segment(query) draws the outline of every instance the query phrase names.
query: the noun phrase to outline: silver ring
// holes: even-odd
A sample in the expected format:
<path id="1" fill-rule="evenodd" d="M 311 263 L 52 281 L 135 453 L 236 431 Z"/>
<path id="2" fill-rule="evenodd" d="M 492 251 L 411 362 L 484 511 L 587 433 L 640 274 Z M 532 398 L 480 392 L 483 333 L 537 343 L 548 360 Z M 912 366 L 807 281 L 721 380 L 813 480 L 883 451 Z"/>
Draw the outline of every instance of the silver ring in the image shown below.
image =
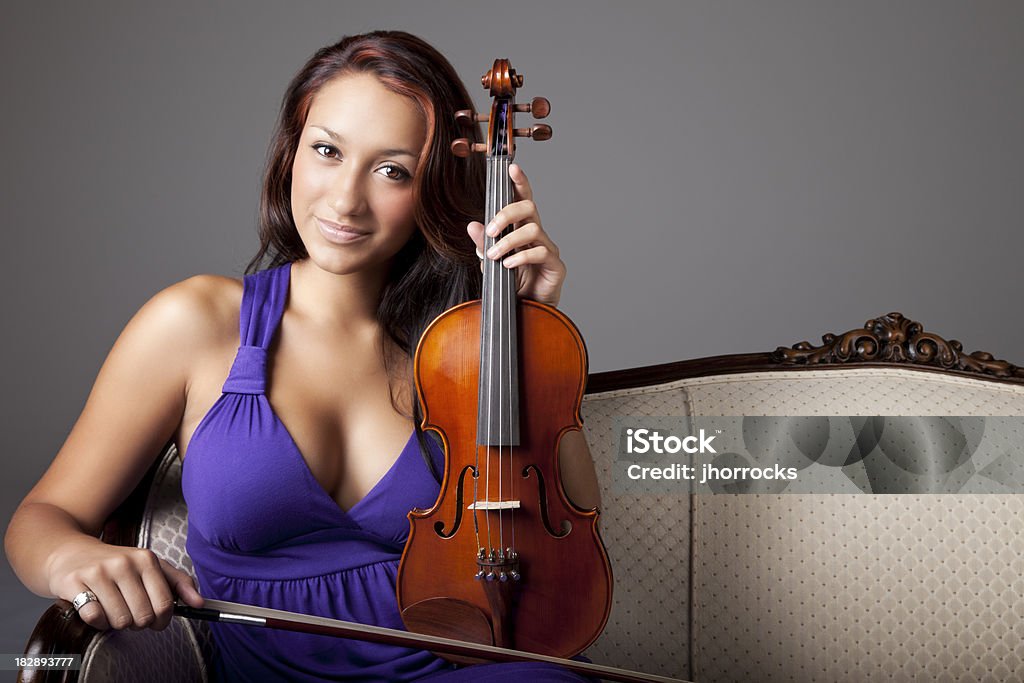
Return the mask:
<path id="1" fill-rule="evenodd" d="M 78 611 L 87 604 L 91 602 L 98 602 L 98 599 L 92 591 L 88 590 L 84 590 L 75 596 L 72 603 L 73 608 Z"/>

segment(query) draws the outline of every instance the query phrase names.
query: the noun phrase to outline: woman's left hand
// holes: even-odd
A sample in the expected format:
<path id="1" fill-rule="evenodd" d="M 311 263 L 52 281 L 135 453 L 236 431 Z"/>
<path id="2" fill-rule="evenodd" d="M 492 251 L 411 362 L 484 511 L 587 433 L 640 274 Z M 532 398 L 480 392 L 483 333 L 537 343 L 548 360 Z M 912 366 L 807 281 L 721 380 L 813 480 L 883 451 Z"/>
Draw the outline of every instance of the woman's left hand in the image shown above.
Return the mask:
<path id="1" fill-rule="evenodd" d="M 566 267 L 559 257 L 559 250 L 542 228 L 531 188 L 525 174 L 517 164 L 511 164 L 509 170 L 516 200 L 501 210 L 487 227 L 487 234 L 494 236 L 505 226 L 513 223 L 516 228 L 496 243 L 486 255 L 488 259 L 496 260 L 506 268 L 517 268 L 517 290 L 519 296 L 557 307 L 566 273 Z M 485 226 L 479 222 L 471 222 L 468 226 L 468 231 L 478 250 L 482 252 Z"/>

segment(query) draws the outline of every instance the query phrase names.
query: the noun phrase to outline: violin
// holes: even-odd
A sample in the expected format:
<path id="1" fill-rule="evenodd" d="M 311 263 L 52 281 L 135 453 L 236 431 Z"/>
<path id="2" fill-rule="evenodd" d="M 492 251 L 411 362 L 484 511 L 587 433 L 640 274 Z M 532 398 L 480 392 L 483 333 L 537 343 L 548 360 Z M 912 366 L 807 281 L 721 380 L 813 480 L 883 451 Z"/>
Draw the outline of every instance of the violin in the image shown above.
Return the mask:
<path id="1" fill-rule="evenodd" d="M 516 273 L 491 259 L 485 261 L 481 299 L 456 306 L 437 317 L 423 332 L 414 357 L 414 374 L 423 413 L 422 429 L 437 432 L 445 446 L 446 464 L 439 499 L 430 510 L 409 512 L 411 527 L 397 578 L 398 605 L 405 625 L 411 631 L 562 657 L 577 655 L 599 636 L 609 616 L 612 593 L 612 570 L 597 529 L 598 510 L 580 510 L 568 500 L 560 478 L 557 454 L 562 435 L 581 428 L 580 407 L 587 376 L 587 352 L 579 331 L 567 316 L 551 306 L 516 298 Z M 498 59 L 481 80 L 493 98 L 489 117 L 458 111 L 457 120 L 470 126 L 488 120 L 487 143 L 472 143 L 464 138 L 453 142 L 453 153 L 463 156 L 481 151 L 487 155 L 486 224 L 513 199 L 508 168 L 515 153 L 514 137 L 551 138 L 551 127 L 542 124 L 518 129 L 513 125 L 516 111 L 546 117 L 551 107 L 544 97 L 517 106 L 514 94 L 524 81 L 506 59 Z M 514 228 L 507 225 L 495 238 L 485 234 L 485 251 Z"/>
<path id="2" fill-rule="evenodd" d="M 347 637 L 431 650 L 454 662 L 507 661 L 544 661 L 606 680 L 684 683 L 675 679 L 572 660 L 601 634 L 610 613 L 613 574 L 597 528 L 598 509 L 582 510 L 569 501 L 559 475 L 558 444 L 567 432 L 581 429 L 580 407 L 587 376 L 587 351 L 574 323 L 556 308 L 517 298 L 515 272 L 490 259 L 485 261 L 481 299 L 460 304 L 435 318 L 421 337 L 414 358 L 414 375 L 423 413 L 422 429 L 435 432 L 443 443 L 446 463 L 438 499 L 431 509 L 410 511 L 410 534 L 401 558 L 396 586 L 399 609 L 408 632 L 207 599 L 205 608 L 193 608 L 178 600 L 174 613 L 187 617 Z M 461 124 L 489 123 L 485 144 L 458 138 L 451 148 L 459 156 L 483 152 L 487 160 L 486 224 L 513 199 L 508 169 L 515 153 L 515 137 L 549 140 L 552 128 L 543 124 L 515 129 L 514 114 L 527 112 L 544 119 L 551 109 L 548 100 L 537 97 L 528 104 L 515 104 L 515 94 L 525 78 L 500 58 L 481 79 L 493 98 L 489 117 L 465 110 L 455 114 Z M 496 237 L 485 236 L 485 251 L 514 228 L 508 225 Z"/>

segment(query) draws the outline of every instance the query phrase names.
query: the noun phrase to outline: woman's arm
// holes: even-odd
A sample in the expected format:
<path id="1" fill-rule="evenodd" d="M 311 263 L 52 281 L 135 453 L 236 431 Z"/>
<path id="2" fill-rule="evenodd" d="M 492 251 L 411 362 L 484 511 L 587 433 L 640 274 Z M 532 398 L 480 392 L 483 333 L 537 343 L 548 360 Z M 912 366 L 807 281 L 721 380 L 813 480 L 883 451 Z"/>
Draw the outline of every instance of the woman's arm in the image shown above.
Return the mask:
<path id="1" fill-rule="evenodd" d="M 82 619 L 96 627 L 167 626 L 173 604 L 172 589 L 191 604 L 202 603 L 188 575 L 159 560 L 148 550 L 107 545 L 96 539 L 106 518 L 140 481 L 157 453 L 182 421 L 189 376 L 196 354 L 209 347 L 215 331 L 212 278 L 200 276 L 169 287 L 148 301 L 127 325 L 104 362 L 81 415 L 46 473 L 18 507 L 7 529 L 4 546 L 11 565 L 24 584 L 36 594 L 70 600 L 83 590 L 91 590 L 100 599 L 81 608 Z"/>

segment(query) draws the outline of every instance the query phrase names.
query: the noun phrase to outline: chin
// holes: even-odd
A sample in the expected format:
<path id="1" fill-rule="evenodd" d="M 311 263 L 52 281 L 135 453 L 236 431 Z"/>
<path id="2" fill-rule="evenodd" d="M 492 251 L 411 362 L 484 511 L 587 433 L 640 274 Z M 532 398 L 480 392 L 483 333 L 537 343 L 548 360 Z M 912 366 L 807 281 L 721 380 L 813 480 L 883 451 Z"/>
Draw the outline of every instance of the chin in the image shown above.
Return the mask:
<path id="1" fill-rule="evenodd" d="M 359 273 L 368 274 L 382 269 L 386 269 L 388 261 L 369 258 L 364 254 L 356 254 L 346 250 L 327 248 L 307 249 L 308 260 L 320 270 L 337 275 L 350 275 Z"/>

